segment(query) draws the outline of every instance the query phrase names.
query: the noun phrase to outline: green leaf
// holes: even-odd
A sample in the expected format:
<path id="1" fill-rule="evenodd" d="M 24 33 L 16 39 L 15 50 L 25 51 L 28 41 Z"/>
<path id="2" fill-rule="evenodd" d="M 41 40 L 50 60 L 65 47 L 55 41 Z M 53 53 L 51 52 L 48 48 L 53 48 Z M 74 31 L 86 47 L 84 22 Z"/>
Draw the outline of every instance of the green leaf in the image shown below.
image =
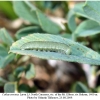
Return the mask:
<path id="1" fill-rule="evenodd" d="M 37 93 L 35 92 L 39 89 L 35 86 L 31 87 L 30 86 L 26 84 L 22 84 L 18 86 L 18 91 L 21 93 Z"/>
<path id="2" fill-rule="evenodd" d="M 4 46 L 0 44 L 0 56 L 5 57 L 8 55 L 8 51 L 7 50 Z"/>
<path id="3" fill-rule="evenodd" d="M 100 11 L 99 6 L 100 8 L 100 2 L 98 1 L 86 1 L 86 2 L 83 8 L 84 11 L 89 18 L 99 23 L 100 23 Z"/>
<path id="4" fill-rule="evenodd" d="M 72 34 L 70 33 L 64 33 L 60 35 L 65 38 L 72 39 Z"/>
<path id="5" fill-rule="evenodd" d="M 3 86 L 7 81 L 1 77 L 0 78 L 0 86 Z"/>
<path id="6" fill-rule="evenodd" d="M 79 3 L 75 4 L 75 8 L 74 6 L 73 11 L 74 11 L 76 15 L 81 16 L 87 18 L 89 18 L 85 12 L 84 12 L 83 8 L 84 2 Z"/>
<path id="7" fill-rule="evenodd" d="M 13 53 L 9 54 L 8 53 L 6 49 L 6 48 L 1 45 L 0 46 L 0 68 L 5 68 L 7 64 L 8 65 L 15 57 L 15 54 L 11 54 Z"/>
<path id="8" fill-rule="evenodd" d="M 49 33 L 56 34 L 60 33 L 61 29 L 59 26 L 50 20 L 49 19 L 49 18 L 39 11 L 35 12 L 37 13 L 37 16 L 40 23 L 39 23 L 42 29 L 47 32 Z"/>
<path id="9" fill-rule="evenodd" d="M 26 68 L 25 73 L 25 77 L 26 79 L 30 79 L 34 78 L 35 74 L 35 69 L 33 64 L 29 64 Z"/>
<path id="10" fill-rule="evenodd" d="M 34 11 L 32 11 L 33 9 L 28 6 L 24 1 L 14 1 L 13 4 L 14 10 L 17 15 L 22 18 L 34 24 L 37 24 L 38 25 L 39 23 L 38 18 L 37 20 L 36 9 L 34 6 Z"/>
<path id="11" fill-rule="evenodd" d="M 13 82 L 17 80 L 15 76 L 14 77 L 13 73 L 11 73 L 7 75 L 7 78 L 9 82 Z"/>
<path id="12" fill-rule="evenodd" d="M 12 46 L 10 48 L 10 52 L 11 52 L 24 55 L 29 55 L 34 57 L 38 57 L 43 59 L 47 59 L 62 60 L 72 62 L 87 63 L 89 64 L 100 65 L 100 55 L 94 51 L 76 42 L 74 42 L 68 39 L 64 38 L 60 36 L 53 35 L 47 34 L 40 34 L 34 33 L 34 34 L 24 37 L 21 39 L 12 44 Z M 26 48 L 26 49 L 24 48 L 25 46 Z M 32 50 L 31 48 L 32 46 Z"/>
<path id="13" fill-rule="evenodd" d="M 100 26 L 97 22 L 90 20 L 85 20 L 87 21 L 83 21 L 77 28 L 73 34 L 76 36 L 74 37 L 85 37 L 93 35 L 98 34 L 100 33 Z"/>
<path id="14" fill-rule="evenodd" d="M 68 23 L 69 29 L 73 32 L 74 32 L 77 26 L 76 25 L 75 19 L 75 15 L 84 17 L 90 19 L 94 19 L 90 17 L 92 16 L 87 14 L 91 13 L 90 10 L 89 10 L 86 8 L 87 9 L 83 8 L 84 2 L 80 3 L 79 3 L 75 4 L 75 7 L 73 9 L 69 11 L 68 16 Z M 84 12 L 86 9 L 87 13 Z M 90 27 L 88 25 L 85 26 Z M 92 1 L 93 2 L 91 3 L 96 3 L 94 2 Z M 91 2 L 91 1 L 89 1 L 87 2 Z M 95 16 L 95 14 L 92 15 Z M 92 25 L 92 24 L 90 25 L 91 27 Z M 96 23 L 95 21 L 94 23 Z M 88 5 L 87 4 L 87 6 L 88 6 Z M 84 9 L 84 10 L 83 11 L 83 9 Z M 87 12 L 87 10 L 88 10 L 88 11 Z M 93 24 L 93 25 L 94 25 L 95 24 Z"/>
<path id="15" fill-rule="evenodd" d="M 7 63 L 8 64 L 14 59 L 15 55 L 16 54 L 9 54 L 8 56 L 8 52 L 4 46 L 0 45 L 0 68 L 2 68 L 6 67 Z"/>
<path id="16" fill-rule="evenodd" d="M 7 93 L 14 93 L 18 92 L 17 89 L 17 83 L 15 82 L 7 82 L 4 87 L 4 92 Z"/>
<path id="17" fill-rule="evenodd" d="M 1 66 L 0 64 L 0 68 L 5 68 L 7 64 L 8 65 L 15 57 L 15 54 L 12 54 L 12 53 L 8 55 L 4 58 L 4 62 L 3 62 Z"/>
<path id="18" fill-rule="evenodd" d="M 31 88 L 26 84 L 22 84 L 18 86 L 18 91 L 21 93 L 27 93 L 31 92 Z"/>
<path id="19" fill-rule="evenodd" d="M 80 93 L 89 93 L 90 92 L 86 86 L 80 82 L 77 82 L 75 85 L 74 90 L 75 92 Z"/>
<path id="20" fill-rule="evenodd" d="M 30 22 L 31 23 L 41 26 L 41 28 L 45 31 L 49 33 L 56 34 L 60 32 L 61 30 L 61 29 L 57 24 L 53 22 L 45 15 L 38 9 L 33 5 L 29 2 L 27 1 L 14 1 L 13 5 L 14 7 L 14 9 L 17 15 L 22 18 Z"/>
<path id="21" fill-rule="evenodd" d="M 30 79 L 34 78 L 35 74 L 35 69 L 33 64 L 30 64 L 26 66 L 22 66 L 21 68 L 21 66 L 17 68 L 14 72 L 14 76 L 17 78 L 21 77 L 22 73 L 24 72 L 25 73 L 25 77 L 26 79 Z"/>
<path id="22" fill-rule="evenodd" d="M 12 2 L 10 1 L 0 1 L 0 9 L 2 12 L 3 13 L 9 18 L 12 19 L 16 19 L 17 17 L 17 16 L 14 11 L 12 6 Z M 5 7 L 5 5 L 6 5 L 6 6 Z"/>
<path id="23" fill-rule="evenodd" d="M 7 29 L 4 28 L 0 29 L 0 38 L 2 41 L 3 42 L 9 46 L 14 42 L 12 38 L 6 30 Z"/>
<path id="24" fill-rule="evenodd" d="M 71 31 L 74 32 L 77 27 L 75 20 L 76 16 L 81 16 L 86 18 L 90 18 L 84 13 L 82 6 L 83 8 L 84 2 L 82 2 L 80 3 L 75 4 L 74 8 L 72 9 L 68 12 L 68 19 L 67 17 L 68 22 L 68 26 Z"/>
<path id="25" fill-rule="evenodd" d="M 75 12 L 72 10 L 70 10 L 68 14 L 68 19 L 67 17 L 68 21 L 68 25 L 69 29 L 73 32 L 76 28 L 77 26 L 75 20 Z"/>
<path id="26" fill-rule="evenodd" d="M 42 33 L 43 33 L 42 29 L 36 26 L 28 26 L 30 27 L 26 27 L 21 29 L 17 31 L 16 35 L 15 35 L 17 39 L 19 39 L 24 36 L 26 36 L 32 33 L 39 33 L 37 32 Z"/>
<path id="27" fill-rule="evenodd" d="M 24 66 L 19 66 L 21 67 L 16 68 L 13 73 L 16 78 L 22 77 L 21 76 L 22 74 L 25 70 Z"/>

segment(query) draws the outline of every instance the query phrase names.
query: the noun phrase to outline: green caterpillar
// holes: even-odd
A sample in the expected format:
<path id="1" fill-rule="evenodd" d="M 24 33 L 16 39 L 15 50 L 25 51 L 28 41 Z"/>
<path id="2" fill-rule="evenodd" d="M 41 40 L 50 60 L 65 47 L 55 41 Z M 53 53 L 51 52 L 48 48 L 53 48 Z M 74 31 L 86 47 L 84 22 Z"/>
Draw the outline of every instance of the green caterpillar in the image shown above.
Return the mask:
<path id="1" fill-rule="evenodd" d="M 52 52 L 65 54 L 69 55 L 71 52 L 71 51 L 68 45 L 67 45 L 63 43 L 54 42 L 48 41 L 31 41 L 33 42 L 29 42 L 24 44 L 19 48 L 22 50 L 32 50 L 44 52 Z"/>

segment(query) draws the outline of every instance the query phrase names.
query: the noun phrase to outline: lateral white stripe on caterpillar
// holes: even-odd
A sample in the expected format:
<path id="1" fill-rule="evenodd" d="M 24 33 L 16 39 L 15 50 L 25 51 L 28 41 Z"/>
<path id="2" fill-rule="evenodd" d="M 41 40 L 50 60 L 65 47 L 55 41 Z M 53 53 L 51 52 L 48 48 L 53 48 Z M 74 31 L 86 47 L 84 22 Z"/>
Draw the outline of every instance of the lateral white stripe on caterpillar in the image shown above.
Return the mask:
<path id="1" fill-rule="evenodd" d="M 58 52 L 69 55 L 71 52 L 71 51 L 68 45 L 67 45 L 63 43 L 54 42 L 48 41 L 31 41 L 33 42 L 29 42 L 24 44 L 19 48 L 22 50 L 34 50 L 39 51 L 52 52 Z"/>

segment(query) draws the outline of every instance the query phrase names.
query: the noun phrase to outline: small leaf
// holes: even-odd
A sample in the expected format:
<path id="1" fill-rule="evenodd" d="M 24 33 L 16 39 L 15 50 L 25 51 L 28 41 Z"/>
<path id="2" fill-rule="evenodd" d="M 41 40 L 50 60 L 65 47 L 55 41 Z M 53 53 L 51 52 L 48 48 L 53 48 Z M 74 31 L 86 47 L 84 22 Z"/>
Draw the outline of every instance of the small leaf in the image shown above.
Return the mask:
<path id="1" fill-rule="evenodd" d="M 0 86 L 3 86 L 7 81 L 1 77 L 0 78 Z"/>
<path id="2" fill-rule="evenodd" d="M 98 1 L 86 1 L 86 2 L 83 8 L 84 11 L 89 18 L 99 23 L 100 23 L 100 11 L 99 6 L 100 8 L 100 2 Z"/>
<path id="3" fill-rule="evenodd" d="M 77 27 L 75 20 L 76 16 L 81 16 L 86 18 L 90 18 L 84 13 L 83 8 L 84 2 L 79 3 L 75 4 L 74 8 L 72 9 L 68 12 L 68 19 L 67 17 L 69 29 L 73 32 L 74 32 Z"/>
<path id="4" fill-rule="evenodd" d="M 2 41 L 3 42 L 9 46 L 14 42 L 12 38 L 6 30 L 7 29 L 4 28 L 0 29 L 0 38 Z"/>
<path id="5" fill-rule="evenodd" d="M 77 28 L 73 34 L 77 37 L 84 37 L 93 35 L 98 34 L 100 33 L 100 25 L 96 22 L 91 20 L 87 20 L 83 22 L 77 27 Z"/>
<path id="6" fill-rule="evenodd" d="M 90 92 L 86 86 L 80 82 L 77 82 L 75 85 L 75 92 L 80 93 L 89 93 Z"/>
<path id="7" fill-rule="evenodd" d="M 7 93 L 14 93 L 18 92 L 17 89 L 17 83 L 15 82 L 7 82 L 4 87 L 4 92 Z"/>
<path id="8" fill-rule="evenodd" d="M 4 46 L 2 45 L 0 45 L 0 68 L 2 68 L 6 67 L 7 63 L 8 64 L 14 59 L 15 55 L 16 54 L 8 54 L 8 52 Z"/>
<path id="9" fill-rule="evenodd" d="M 75 4 L 75 8 L 74 6 L 73 11 L 74 11 L 76 15 L 81 16 L 87 18 L 89 18 L 89 16 L 86 16 L 88 15 L 84 12 L 83 8 L 84 2 L 79 3 Z"/>
<path id="10" fill-rule="evenodd" d="M 7 78 L 9 82 L 12 82 L 17 80 L 16 77 L 12 74 L 14 73 L 11 73 L 7 75 Z"/>
<path id="11" fill-rule="evenodd" d="M 4 46 L 0 44 L 0 56 L 5 57 L 8 55 L 8 52 Z"/>
<path id="12" fill-rule="evenodd" d="M 30 64 L 26 66 L 22 66 L 21 68 L 21 66 L 17 68 L 14 72 L 14 76 L 17 78 L 21 77 L 22 73 L 25 73 L 25 78 L 29 80 L 30 79 L 34 78 L 35 74 L 35 69 L 33 64 Z"/>
<path id="13" fill-rule="evenodd" d="M 76 28 L 77 26 L 75 20 L 75 12 L 72 10 L 70 10 L 68 14 L 68 19 L 67 17 L 68 21 L 68 25 L 69 29 L 73 32 Z"/>
<path id="14" fill-rule="evenodd" d="M 61 29 L 57 24 L 53 22 L 45 15 L 38 9 L 28 1 L 14 1 L 13 5 L 14 7 L 14 9 L 17 15 L 22 18 L 30 22 L 31 23 L 41 26 L 41 28 L 45 31 L 50 33 L 55 34 L 59 33 L 61 30 Z"/>
<path id="15" fill-rule="evenodd" d="M 29 55 L 34 57 L 38 57 L 43 59 L 47 59 L 62 60 L 72 62 L 87 63 L 89 64 L 100 65 L 100 55 L 94 51 L 76 42 L 74 42 L 68 39 L 64 38 L 60 36 L 53 35 L 47 34 L 39 34 L 35 33 L 28 36 L 24 37 L 16 42 L 12 44 L 12 46 L 10 48 L 10 52 L 11 52 L 24 55 Z"/>
<path id="16" fill-rule="evenodd" d="M 0 64 L 0 68 L 4 68 L 15 58 L 15 54 L 10 54 L 5 57 L 2 57 L 1 55 Z"/>
<path id="17" fill-rule="evenodd" d="M 21 77 L 22 74 L 25 70 L 24 66 L 19 66 L 21 67 L 16 68 L 13 73 L 15 74 L 13 75 L 17 78 Z"/>
<path id="18" fill-rule="evenodd" d="M 18 91 L 21 93 L 27 93 L 31 92 L 31 88 L 26 84 L 22 84 L 18 86 Z"/>
<path id="19" fill-rule="evenodd" d="M 7 55 L 4 60 L 3 66 L 1 67 L 0 68 L 5 68 L 7 64 L 8 65 L 15 57 L 15 54 L 14 54 L 10 53 L 12 54 Z"/>
<path id="20" fill-rule="evenodd" d="M 20 84 L 18 87 L 18 91 L 21 93 L 37 93 L 35 92 L 39 89 L 35 86 L 30 87 L 28 84 Z"/>
<path id="21" fill-rule="evenodd" d="M 18 30 L 16 34 L 16 38 L 19 39 L 24 36 L 26 36 L 32 33 L 39 33 L 37 32 L 42 33 L 43 33 L 42 29 L 36 26 L 31 26 L 23 28 L 19 30 Z"/>
<path id="22" fill-rule="evenodd" d="M 27 66 L 25 72 L 25 78 L 28 79 L 32 79 L 35 75 L 35 71 L 34 66 L 35 65 L 31 64 Z"/>

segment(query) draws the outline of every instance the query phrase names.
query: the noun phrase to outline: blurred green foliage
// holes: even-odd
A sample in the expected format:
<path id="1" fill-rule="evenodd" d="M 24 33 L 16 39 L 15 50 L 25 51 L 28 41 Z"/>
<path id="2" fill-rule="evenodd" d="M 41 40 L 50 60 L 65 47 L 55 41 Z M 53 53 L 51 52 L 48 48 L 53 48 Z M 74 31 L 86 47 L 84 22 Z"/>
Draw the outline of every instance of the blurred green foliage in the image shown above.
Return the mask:
<path id="1" fill-rule="evenodd" d="M 18 17 L 14 11 L 13 6 L 11 1 L 0 1 L 0 11 L 2 11 L 2 13 L 3 13 L 9 18 L 13 20 L 17 18 L 18 18 Z"/>
<path id="2" fill-rule="evenodd" d="M 16 20 L 17 18 L 21 18 L 26 21 L 26 20 L 30 22 L 30 25 L 24 26 L 26 25 L 22 25 L 18 31 L 14 34 L 13 38 L 5 28 L 1 28 L 0 31 L 0 69 L 4 69 L 10 66 L 12 70 L 10 74 L 8 74 L 7 79 L 0 77 L 0 86 L 4 86 L 4 92 L 8 93 L 9 92 L 11 93 L 16 91 L 19 92 L 36 92 L 37 88 L 36 86 L 30 87 L 29 85 L 22 83 L 24 84 L 19 84 L 19 82 L 22 78 L 22 74 L 24 73 L 24 77 L 26 80 L 30 79 L 34 79 L 35 73 L 34 65 L 30 63 L 27 65 L 19 65 L 18 62 L 25 58 L 25 56 L 19 55 L 15 55 L 11 53 L 8 53 L 10 47 L 14 41 L 14 40 L 18 40 L 22 37 L 35 33 L 46 33 L 59 35 L 72 40 L 75 41 L 80 42 L 78 43 L 83 44 L 88 47 L 100 53 L 100 38 L 99 40 L 100 34 L 100 25 L 97 23 L 100 23 L 100 9 L 98 9 L 100 6 L 100 2 L 98 1 L 89 1 L 78 3 L 75 4 L 74 8 L 70 9 L 69 7 L 69 3 L 65 1 L 32 1 L 31 6 L 29 2 L 19 1 L 13 1 L 15 2 L 9 1 L 0 1 L 0 14 L 2 14 L 8 18 L 6 19 L 12 20 Z M 47 11 L 50 11 L 51 15 L 55 13 L 56 9 L 60 9 L 58 8 L 62 9 L 64 15 L 63 16 L 64 19 L 68 22 L 64 25 L 66 29 L 65 30 L 63 29 L 57 24 L 50 19 L 49 18 L 46 14 Z M 100 92 L 100 85 L 95 88 L 96 89 L 87 88 L 87 86 L 85 83 L 83 84 L 79 82 L 75 85 L 73 92 Z M 24 59 L 23 62 L 25 63 Z"/>

